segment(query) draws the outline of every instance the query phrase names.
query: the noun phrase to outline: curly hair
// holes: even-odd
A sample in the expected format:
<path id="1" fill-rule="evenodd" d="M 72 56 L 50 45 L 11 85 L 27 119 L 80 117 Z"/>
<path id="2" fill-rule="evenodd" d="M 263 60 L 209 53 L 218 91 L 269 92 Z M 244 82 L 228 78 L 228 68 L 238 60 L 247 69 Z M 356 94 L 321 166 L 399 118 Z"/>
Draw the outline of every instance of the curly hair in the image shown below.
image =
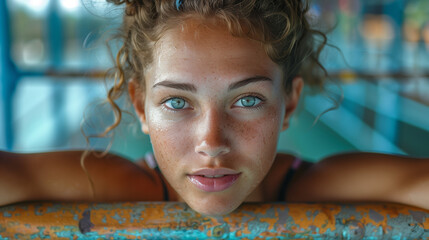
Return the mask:
<path id="1" fill-rule="evenodd" d="M 188 18 L 197 17 L 207 21 L 211 19 L 225 24 L 232 35 L 252 39 L 262 43 L 268 56 L 282 68 L 285 78 L 283 83 L 286 93 L 291 90 L 292 80 L 297 76 L 301 76 L 307 85 L 323 87 L 327 74 L 325 69 L 319 60 L 319 56 L 327 41 L 325 34 L 320 31 L 311 28 L 307 18 L 309 7 L 308 1 L 302 0 L 184 0 L 180 1 L 168 0 L 105 0 L 116 5 L 126 4 L 123 24 L 117 37 L 121 39 L 123 44 L 116 56 L 116 65 L 114 69 L 114 84 L 108 92 L 107 99 L 113 109 L 115 116 L 115 122 L 105 130 L 105 134 L 117 127 L 121 120 L 121 108 L 114 102 L 121 97 L 126 90 L 127 81 L 133 78 L 144 82 L 145 71 L 153 59 L 154 46 L 166 30 L 175 26 L 182 21 Z"/>

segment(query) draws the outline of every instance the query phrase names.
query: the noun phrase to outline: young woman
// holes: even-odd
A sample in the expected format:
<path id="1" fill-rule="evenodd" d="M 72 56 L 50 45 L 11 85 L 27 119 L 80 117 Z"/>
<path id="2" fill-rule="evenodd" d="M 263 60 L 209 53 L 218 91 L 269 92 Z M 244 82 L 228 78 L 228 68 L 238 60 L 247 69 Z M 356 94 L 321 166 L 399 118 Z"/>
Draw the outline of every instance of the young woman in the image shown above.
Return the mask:
<path id="1" fill-rule="evenodd" d="M 91 186 L 80 163 L 82 151 L 27 154 L 0 153 L 0 204 L 34 200 L 84 201 L 148 201 L 161 200 L 184 201 L 193 209 L 206 215 L 221 215 L 230 213 L 242 203 L 248 201 L 370 201 L 397 202 L 429 209 L 429 160 L 370 153 L 342 154 L 325 159 L 314 165 L 303 163 L 291 155 L 275 153 L 279 134 L 287 129 L 292 114 L 297 106 L 304 83 L 323 86 L 320 74 L 324 72 L 318 60 L 318 55 L 324 43 L 317 44 L 316 37 L 324 35 L 311 29 L 306 19 L 307 6 L 299 0 L 256 1 L 252 0 L 160 0 L 154 1 L 132 0 L 110 0 L 116 4 L 126 4 L 123 30 L 123 45 L 117 56 L 117 71 L 115 84 L 109 92 L 108 97 L 120 121 L 120 110 L 114 101 L 124 92 L 128 92 L 144 132 L 150 136 L 156 160 L 150 162 L 154 170 L 145 163 L 138 166 L 118 156 L 108 155 L 100 158 L 91 153 L 85 157 L 85 168 L 92 182 Z"/>

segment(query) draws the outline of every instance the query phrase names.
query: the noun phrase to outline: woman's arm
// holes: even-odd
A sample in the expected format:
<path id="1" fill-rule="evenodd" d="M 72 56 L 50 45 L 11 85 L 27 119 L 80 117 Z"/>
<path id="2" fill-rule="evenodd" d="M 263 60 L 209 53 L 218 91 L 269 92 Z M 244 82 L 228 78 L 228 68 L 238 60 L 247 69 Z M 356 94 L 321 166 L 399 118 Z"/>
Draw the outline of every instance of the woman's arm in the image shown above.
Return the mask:
<path id="1" fill-rule="evenodd" d="M 316 164 L 292 182 L 287 194 L 287 200 L 292 201 L 310 201 L 314 202 L 325 201 L 362 201 L 393 202 L 406 204 L 429 209 L 429 159 L 415 159 L 407 157 L 372 153 L 350 153 L 329 157 Z"/>
<path id="2" fill-rule="evenodd" d="M 100 158 L 90 153 L 85 161 L 85 165 L 94 184 L 95 198 L 93 196 L 88 178 L 80 165 L 81 151 L 68 151 L 66 152 L 57 152 L 30 154 L 19 154 L 4 152 L 0 152 L 0 205 L 4 205 L 17 202 L 37 200 L 72 201 L 154 201 L 163 199 L 162 184 L 158 175 L 149 169 L 144 169 L 121 157 L 110 154 Z"/>

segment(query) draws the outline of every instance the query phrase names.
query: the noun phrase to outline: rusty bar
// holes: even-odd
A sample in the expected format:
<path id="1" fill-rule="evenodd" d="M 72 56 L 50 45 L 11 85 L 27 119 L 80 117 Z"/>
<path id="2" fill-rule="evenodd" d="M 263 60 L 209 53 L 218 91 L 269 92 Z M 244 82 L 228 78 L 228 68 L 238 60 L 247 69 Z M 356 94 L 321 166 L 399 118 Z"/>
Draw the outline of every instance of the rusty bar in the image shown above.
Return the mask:
<path id="1" fill-rule="evenodd" d="M 113 204 L 101 203 L 40 203 L 18 204 L 7 206 L 0 208 L 0 239 L 158 239 L 304 239 L 429 239 L 429 211 L 413 207 L 394 204 L 372 204 L 368 205 L 350 204 L 346 205 L 332 204 L 289 204 L 285 203 L 253 204 L 247 203 L 243 205 L 230 215 L 222 217 L 208 217 L 195 212 L 183 203 L 171 202 L 129 202 Z"/>

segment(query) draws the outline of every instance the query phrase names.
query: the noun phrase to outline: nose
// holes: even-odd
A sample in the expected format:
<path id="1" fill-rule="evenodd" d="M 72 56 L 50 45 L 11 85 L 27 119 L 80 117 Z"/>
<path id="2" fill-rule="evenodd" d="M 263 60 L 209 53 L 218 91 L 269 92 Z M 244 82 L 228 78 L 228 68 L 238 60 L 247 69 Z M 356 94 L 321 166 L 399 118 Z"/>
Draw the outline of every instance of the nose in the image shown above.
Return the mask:
<path id="1" fill-rule="evenodd" d="M 225 123 L 226 119 L 222 114 L 215 110 L 211 110 L 204 114 L 199 123 L 196 130 L 197 134 L 197 144 L 195 148 L 195 152 L 199 154 L 213 158 L 222 155 L 229 153 L 230 149 L 228 141 L 226 138 L 225 133 L 228 129 L 225 129 Z"/>

